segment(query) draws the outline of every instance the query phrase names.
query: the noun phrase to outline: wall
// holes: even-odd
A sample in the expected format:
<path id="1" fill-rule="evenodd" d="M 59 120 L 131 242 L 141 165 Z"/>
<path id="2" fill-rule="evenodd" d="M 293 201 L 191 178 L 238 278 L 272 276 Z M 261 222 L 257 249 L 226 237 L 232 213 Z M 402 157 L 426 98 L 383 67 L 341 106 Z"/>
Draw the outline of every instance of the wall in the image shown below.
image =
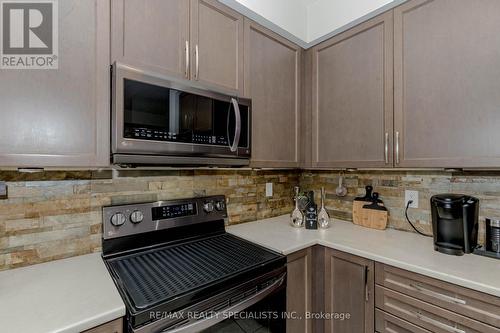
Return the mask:
<path id="1" fill-rule="evenodd" d="M 381 198 L 389 211 L 389 227 L 402 230 L 413 231 L 404 216 L 404 193 L 406 189 L 419 191 L 419 209 L 409 209 L 409 216 L 419 229 L 429 234 L 432 233 L 430 210 L 430 196 L 441 193 L 460 193 L 474 196 L 480 199 L 480 241 L 484 239 L 483 227 L 485 217 L 500 217 L 500 172 L 453 173 L 434 171 L 383 171 L 357 172 L 344 174 L 344 182 L 348 189 L 348 196 L 340 198 L 335 195 L 335 189 L 338 185 L 339 173 L 312 171 L 306 171 L 301 176 L 301 186 L 304 190 L 313 189 L 318 195 L 321 187 L 325 187 L 326 193 L 326 206 L 332 217 L 347 220 L 352 220 L 352 201 L 355 197 L 364 195 L 366 185 L 372 185 L 375 191 L 380 193 Z"/>
<path id="2" fill-rule="evenodd" d="M 373 171 L 345 173 L 345 183 L 348 188 L 348 196 L 341 198 L 334 196 L 340 173 L 313 171 L 201 170 L 172 171 L 82 172 L 49 172 L 33 174 L 0 171 L 0 180 L 8 181 L 9 199 L 0 201 L 0 270 L 8 269 L 62 258 L 101 251 L 101 206 L 219 194 L 227 195 L 229 219 L 230 224 L 245 222 L 290 213 L 293 207 L 292 195 L 293 187 L 299 183 L 304 190 L 312 189 L 318 193 L 323 185 L 328 193 L 326 205 L 332 217 L 351 221 L 352 199 L 364 194 L 364 186 L 371 185 L 379 192 L 389 210 L 389 227 L 412 231 L 404 218 L 404 189 L 419 190 L 419 209 L 410 209 L 409 215 L 419 229 L 431 233 L 429 198 L 434 194 L 446 192 L 463 193 L 480 198 L 480 218 L 483 222 L 485 217 L 500 217 L 500 172 L 451 173 L 434 171 Z M 274 197 L 265 198 L 265 182 L 274 182 Z"/>
<path id="3" fill-rule="evenodd" d="M 372 12 L 393 2 L 393 0 L 355 0 L 351 1 L 339 0 L 318 0 L 312 2 L 307 8 L 307 41 L 310 42 L 342 27 Z"/>
<path id="4" fill-rule="evenodd" d="M 249 9 L 299 38 L 305 42 L 307 39 L 307 18 L 306 14 L 307 10 L 307 4 L 311 1 L 307 0 L 235 0 Z M 227 4 L 227 2 L 222 1 L 222 2 Z"/>
<path id="5" fill-rule="evenodd" d="M 102 226 L 101 206 L 220 194 L 226 195 L 230 224 L 245 222 L 288 213 L 293 209 L 292 190 L 299 180 L 299 172 L 259 171 L 242 170 L 234 171 L 191 170 L 186 171 L 136 172 L 124 172 L 112 174 L 111 171 L 101 172 L 51 172 L 32 174 L 0 171 L 0 179 L 8 182 L 9 199 L 0 201 L 0 270 L 18 267 L 72 256 L 101 251 Z M 274 197 L 265 198 L 265 182 L 274 182 Z"/>

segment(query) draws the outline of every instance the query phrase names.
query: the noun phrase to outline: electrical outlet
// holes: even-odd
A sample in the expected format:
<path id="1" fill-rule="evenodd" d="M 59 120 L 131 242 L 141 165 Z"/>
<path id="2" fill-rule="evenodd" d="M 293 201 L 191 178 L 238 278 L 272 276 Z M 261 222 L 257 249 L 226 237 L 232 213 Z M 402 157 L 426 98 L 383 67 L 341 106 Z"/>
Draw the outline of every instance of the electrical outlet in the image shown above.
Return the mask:
<path id="1" fill-rule="evenodd" d="M 273 183 L 266 183 L 266 197 L 272 197 L 273 195 Z"/>
<path id="2" fill-rule="evenodd" d="M 406 190 L 405 193 L 405 208 L 408 203 L 411 199 L 412 202 L 409 207 L 412 208 L 418 208 L 418 205 L 419 195 L 418 191 L 408 190 Z"/>

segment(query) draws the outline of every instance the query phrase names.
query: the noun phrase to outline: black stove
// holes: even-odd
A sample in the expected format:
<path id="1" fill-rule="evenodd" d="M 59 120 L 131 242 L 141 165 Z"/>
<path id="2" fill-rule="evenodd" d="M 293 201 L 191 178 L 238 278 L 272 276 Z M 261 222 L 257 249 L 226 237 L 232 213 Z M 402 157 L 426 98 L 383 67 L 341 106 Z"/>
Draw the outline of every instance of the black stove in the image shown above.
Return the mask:
<path id="1" fill-rule="evenodd" d="M 128 332 L 141 333 L 174 332 L 217 332 L 218 328 L 238 332 L 253 332 L 259 329 L 263 332 L 285 332 L 285 322 L 282 317 L 285 306 L 286 260 L 284 256 L 224 232 L 227 219 L 225 200 L 223 196 L 210 197 L 110 207 L 103 208 L 103 258 L 127 307 L 126 324 Z M 251 312 L 251 316 L 242 316 L 243 311 Z M 247 317 L 252 319 L 250 325 Z"/>

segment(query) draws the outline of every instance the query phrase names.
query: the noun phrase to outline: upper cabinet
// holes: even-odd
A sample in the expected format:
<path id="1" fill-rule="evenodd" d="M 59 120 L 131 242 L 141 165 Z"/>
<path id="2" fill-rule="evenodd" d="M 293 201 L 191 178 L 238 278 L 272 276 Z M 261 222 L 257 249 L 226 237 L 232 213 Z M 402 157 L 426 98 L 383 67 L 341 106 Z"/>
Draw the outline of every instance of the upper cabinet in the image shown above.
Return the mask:
<path id="1" fill-rule="evenodd" d="M 294 168 L 299 166 L 299 142 L 301 75 L 301 48 L 270 31 L 245 18 L 245 95 L 252 99 L 252 160 L 251 165 L 255 167 L 283 167 Z"/>
<path id="2" fill-rule="evenodd" d="M 189 0 L 112 0 L 112 26 L 111 51 L 113 60 L 144 69 L 148 69 L 157 73 L 190 79 L 189 65 L 190 40 L 189 31 Z"/>
<path id="3" fill-rule="evenodd" d="M 312 51 L 312 166 L 323 168 L 330 167 L 392 167 L 393 97 L 393 23 L 392 12 L 387 12 L 329 40 L 314 47 Z"/>
<path id="4" fill-rule="evenodd" d="M 243 16 L 214 0 L 112 0 L 112 60 L 155 72 L 161 74 L 198 81 L 209 87 L 232 94 L 243 95 Z"/>
<path id="5" fill-rule="evenodd" d="M 59 62 L 58 69 L 20 70 L 14 69 L 0 70 L 0 99 L 2 103 L 0 115 L 0 167 L 104 167 L 109 165 L 110 91 L 109 57 L 110 15 L 109 2 L 98 0 L 65 0 L 58 2 L 58 34 Z"/>
<path id="6" fill-rule="evenodd" d="M 191 78 L 205 84 L 223 89 L 228 89 L 243 93 L 243 31 L 244 25 L 243 16 L 214 0 L 191 0 L 191 31 L 192 67 Z"/>
<path id="7" fill-rule="evenodd" d="M 395 150 L 396 156 L 395 165 L 399 167 L 500 167 L 500 162 L 500 84 L 500 23 L 498 16 L 500 9 L 500 1 L 494 0 L 468 1 L 444 0 L 412 0 L 394 10 L 395 30 Z"/>

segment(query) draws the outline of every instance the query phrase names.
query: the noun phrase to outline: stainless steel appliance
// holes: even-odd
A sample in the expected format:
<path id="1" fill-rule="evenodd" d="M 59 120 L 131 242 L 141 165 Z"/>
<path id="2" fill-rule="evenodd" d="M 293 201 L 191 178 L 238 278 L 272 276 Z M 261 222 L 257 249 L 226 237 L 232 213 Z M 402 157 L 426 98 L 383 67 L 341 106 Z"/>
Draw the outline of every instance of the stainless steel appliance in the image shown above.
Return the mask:
<path id="1" fill-rule="evenodd" d="M 495 219 L 487 218 L 486 221 L 486 240 L 485 238 L 486 246 L 486 251 L 487 251 L 500 254 L 500 221 L 499 219 Z"/>
<path id="2" fill-rule="evenodd" d="M 103 208 L 103 258 L 126 305 L 126 332 L 132 333 L 187 332 L 254 332 L 258 330 L 268 332 L 285 332 L 286 318 L 283 314 L 286 308 L 286 257 L 226 233 L 225 226 L 227 215 L 224 195 L 200 198 L 108 207 Z"/>
<path id="3" fill-rule="evenodd" d="M 112 160 L 114 164 L 129 165 L 206 165 L 239 166 L 248 165 L 251 154 L 251 100 L 206 90 L 194 83 L 188 84 L 184 81 L 147 72 L 123 64 L 115 63 L 112 68 Z"/>
<path id="4" fill-rule="evenodd" d="M 442 194 L 431 197 L 431 208 L 434 243 L 435 250 L 446 254 L 457 255 L 462 255 L 465 253 L 472 253 L 477 246 L 478 230 L 479 200 L 473 197 L 459 194 Z"/>

